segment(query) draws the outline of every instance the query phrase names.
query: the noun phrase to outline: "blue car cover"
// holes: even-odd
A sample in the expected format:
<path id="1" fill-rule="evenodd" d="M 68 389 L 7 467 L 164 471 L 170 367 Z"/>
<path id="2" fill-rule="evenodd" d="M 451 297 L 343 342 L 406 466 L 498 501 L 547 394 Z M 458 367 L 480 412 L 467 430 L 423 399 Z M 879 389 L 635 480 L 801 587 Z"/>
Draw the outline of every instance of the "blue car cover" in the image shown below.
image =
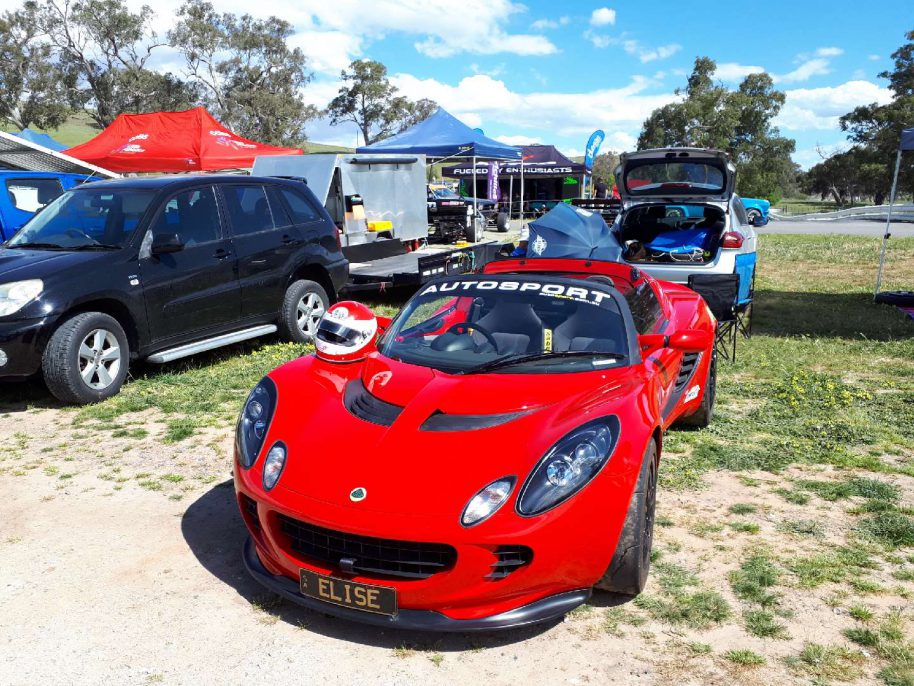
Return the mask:
<path id="1" fill-rule="evenodd" d="M 658 234 L 646 247 L 652 250 L 675 254 L 689 254 L 699 251 L 706 251 L 709 246 L 711 231 L 707 228 L 694 228 L 689 229 L 669 231 Z"/>

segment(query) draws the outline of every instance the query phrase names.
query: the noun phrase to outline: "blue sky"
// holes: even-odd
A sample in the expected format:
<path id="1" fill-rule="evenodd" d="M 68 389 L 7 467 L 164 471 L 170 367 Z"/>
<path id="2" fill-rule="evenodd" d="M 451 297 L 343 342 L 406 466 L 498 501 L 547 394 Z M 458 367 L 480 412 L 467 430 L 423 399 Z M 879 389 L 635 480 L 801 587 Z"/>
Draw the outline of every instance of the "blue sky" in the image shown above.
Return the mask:
<path id="1" fill-rule="evenodd" d="M 655 108 L 673 100 L 698 54 L 718 61 L 718 78 L 733 86 L 751 71 L 768 71 L 787 95 L 787 103 L 777 122 L 784 134 L 797 139 L 796 161 L 806 167 L 819 160 L 818 147 L 827 153 L 846 144 L 836 118 L 859 104 L 888 101 L 890 94 L 876 74 L 892 65 L 889 55 L 903 43 L 905 32 L 914 28 L 911 0 L 809 2 L 777 0 L 725 4 L 708 0 L 635 2 L 565 2 L 494 0 L 297 0 L 293 4 L 285 0 L 217 0 L 217 10 L 283 17 L 295 27 L 293 42 L 307 54 L 316 77 L 305 93 L 306 100 L 323 108 L 337 91 L 339 71 L 353 59 L 370 58 L 386 63 L 394 83 L 410 98 L 431 97 L 470 125 L 506 142 L 551 142 L 570 155 L 580 154 L 595 127 L 606 130 L 604 149 L 631 149 L 645 117 Z M 317 121 L 307 131 L 313 141 L 355 145 L 356 129 Z M 161 34 L 169 29 L 181 0 L 156 0 L 155 27 Z M 162 69 L 181 70 L 179 56 L 162 49 L 153 63 Z M 18 7 L 17 0 L 0 0 L 0 10 Z M 143 0 L 127 0 L 136 9 Z"/>

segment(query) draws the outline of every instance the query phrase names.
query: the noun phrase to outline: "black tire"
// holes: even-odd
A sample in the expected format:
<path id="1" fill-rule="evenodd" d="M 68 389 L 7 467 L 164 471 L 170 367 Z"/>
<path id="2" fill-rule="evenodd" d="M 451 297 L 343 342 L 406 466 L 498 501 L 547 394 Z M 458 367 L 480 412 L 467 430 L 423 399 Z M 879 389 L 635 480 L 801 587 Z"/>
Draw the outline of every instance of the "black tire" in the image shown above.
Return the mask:
<path id="1" fill-rule="evenodd" d="M 280 312 L 279 329 L 281 336 L 288 340 L 300 343 L 309 343 L 313 341 L 319 319 L 330 305 L 330 301 L 326 291 L 320 284 L 309 280 L 297 280 L 288 287 L 285 294 Z"/>
<path id="2" fill-rule="evenodd" d="M 717 356 L 716 351 L 712 351 L 711 364 L 710 364 L 701 402 L 697 410 L 693 413 L 683 417 L 678 420 L 677 424 L 684 427 L 695 428 L 706 428 L 710 423 L 713 417 L 713 413 L 716 400 L 717 366 Z"/>
<path id="3" fill-rule="evenodd" d="M 471 217 L 467 225 L 466 234 L 467 241 L 474 243 L 482 239 L 484 229 L 480 226 L 480 222 L 473 217 Z"/>
<path id="4" fill-rule="evenodd" d="M 658 464 L 657 444 L 652 438 L 644 455 L 641 468 L 622 531 L 612 561 L 603 576 L 594 586 L 600 590 L 632 596 L 638 595 L 644 588 L 649 573 L 654 521 Z"/>
<path id="5" fill-rule="evenodd" d="M 130 356 L 128 341 L 123 329 L 116 319 L 106 314 L 97 312 L 86 312 L 75 315 L 63 322 L 53 333 L 43 354 L 42 369 L 45 382 L 51 393 L 62 402 L 72 404 L 86 404 L 99 402 L 118 393 L 127 375 Z M 96 349 L 95 342 L 86 343 L 90 341 L 98 341 L 95 357 L 86 354 Z M 83 344 L 87 345 L 84 353 Z"/>
<path id="6" fill-rule="evenodd" d="M 914 307 L 914 291 L 884 291 L 876 294 L 875 298 L 875 302 L 890 305 L 905 307 Z"/>
<path id="7" fill-rule="evenodd" d="M 509 217 L 507 212 L 498 212 L 496 219 L 496 227 L 498 232 L 504 233 L 509 231 L 510 222 Z"/>

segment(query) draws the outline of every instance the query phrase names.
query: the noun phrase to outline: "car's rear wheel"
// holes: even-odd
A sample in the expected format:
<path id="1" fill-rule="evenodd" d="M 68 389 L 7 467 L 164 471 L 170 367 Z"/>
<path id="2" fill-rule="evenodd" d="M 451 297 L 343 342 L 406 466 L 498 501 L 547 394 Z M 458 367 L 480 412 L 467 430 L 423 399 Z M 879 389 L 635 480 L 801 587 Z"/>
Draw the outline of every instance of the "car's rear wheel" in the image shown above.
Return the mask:
<path id="1" fill-rule="evenodd" d="M 297 280 L 288 287 L 283 301 L 280 318 L 280 332 L 283 337 L 294 342 L 307 343 L 313 341 L 320 320 L 330 303 L 328 295 L 322 286 L 314 281 L 306 280 Z"/>
<path id="2" fill-rule="evenodd" d="M 634 596 L 642 591 L 646 583 L 650 566 L 655 511 L 658 461 L 657 443 L 652 438 L 644 455 L 641 468 L 622 531 L 612 561 L 603 576 L 594 586 L 601 590 Z"/>
<path id="3" fill-rule="evenodd" d="M 123 328 L 112 316 L 98 312 L 88 312 L 75 315 L 61 324 L 53 334 L 43 354 L 42 369 L 46 385 L 54 396 L 65 403 L 84 404 L 98 402 L 114 395 L 119 391 L 126 377 L 129 363 L 129 346 Z"/>
<path id="4" fill-rule="evenodd" d="M 762 217 L 762 213 L 756 209 L 748 209 L 747 212 L 747 216 L 750 224 L 755 225 L 756 219 Z"/>
<path id="5" fill-rule="evenodd" d="M 508 212 L 498 212 L 496 219 L 496 227 L 498 232 L 503 233 L 508 232 L 510 227 L 510 220 Z"/>
<path id="6" fill-rule="evenodd" d="M 703 428 L 708 427 L 712 419 L 716 398 L 717 364 L 717 356 L 716 351 L 712 350 L 710 363 L 701 402 L 697 410 L 693 413 L 678 420 L 678 424 L 682 426 L 696 428 Z"/>

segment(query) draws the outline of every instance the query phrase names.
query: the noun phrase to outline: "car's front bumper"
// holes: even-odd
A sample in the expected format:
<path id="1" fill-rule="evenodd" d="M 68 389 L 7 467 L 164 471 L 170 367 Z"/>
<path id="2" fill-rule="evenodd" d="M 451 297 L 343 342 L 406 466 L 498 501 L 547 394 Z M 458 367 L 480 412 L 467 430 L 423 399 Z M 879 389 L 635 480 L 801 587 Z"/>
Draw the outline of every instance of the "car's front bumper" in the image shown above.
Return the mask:
<path id="1" fill-rule="evenodd" d="M 34 319 L 0 322 L 0 349 L 3 353 L 0 357 L 1 361 L 5 356 L 6 362 L 0 368 L 0 378 L 20 378 L 33 375 L 40 369 L 44 344 L 46 342 L 47 318 Z"/>
<path id="2" fill-rule="evenodd" d="M 544 598 L 521 607 L 490 616 L 472 619 L 453 619 L 441 613 L 429 610 L 402 609 L 392 616 L 381 615 L 347 608 L 301 595 L 297 582 L 283 575 L 273 575 L 265 568 L 258 555 L 253 540 L 248 536 L 243 549 L 244 565 L 253 578 L 271 591 L 293 602 L 313 610 L 344 619 L 383 627 L 410 630 L 451 632 L 482 631 L 515 628 L 557 619 L 586 601 L 591 595 L 592 589 L 588 588 L 561 593 Z"/>

